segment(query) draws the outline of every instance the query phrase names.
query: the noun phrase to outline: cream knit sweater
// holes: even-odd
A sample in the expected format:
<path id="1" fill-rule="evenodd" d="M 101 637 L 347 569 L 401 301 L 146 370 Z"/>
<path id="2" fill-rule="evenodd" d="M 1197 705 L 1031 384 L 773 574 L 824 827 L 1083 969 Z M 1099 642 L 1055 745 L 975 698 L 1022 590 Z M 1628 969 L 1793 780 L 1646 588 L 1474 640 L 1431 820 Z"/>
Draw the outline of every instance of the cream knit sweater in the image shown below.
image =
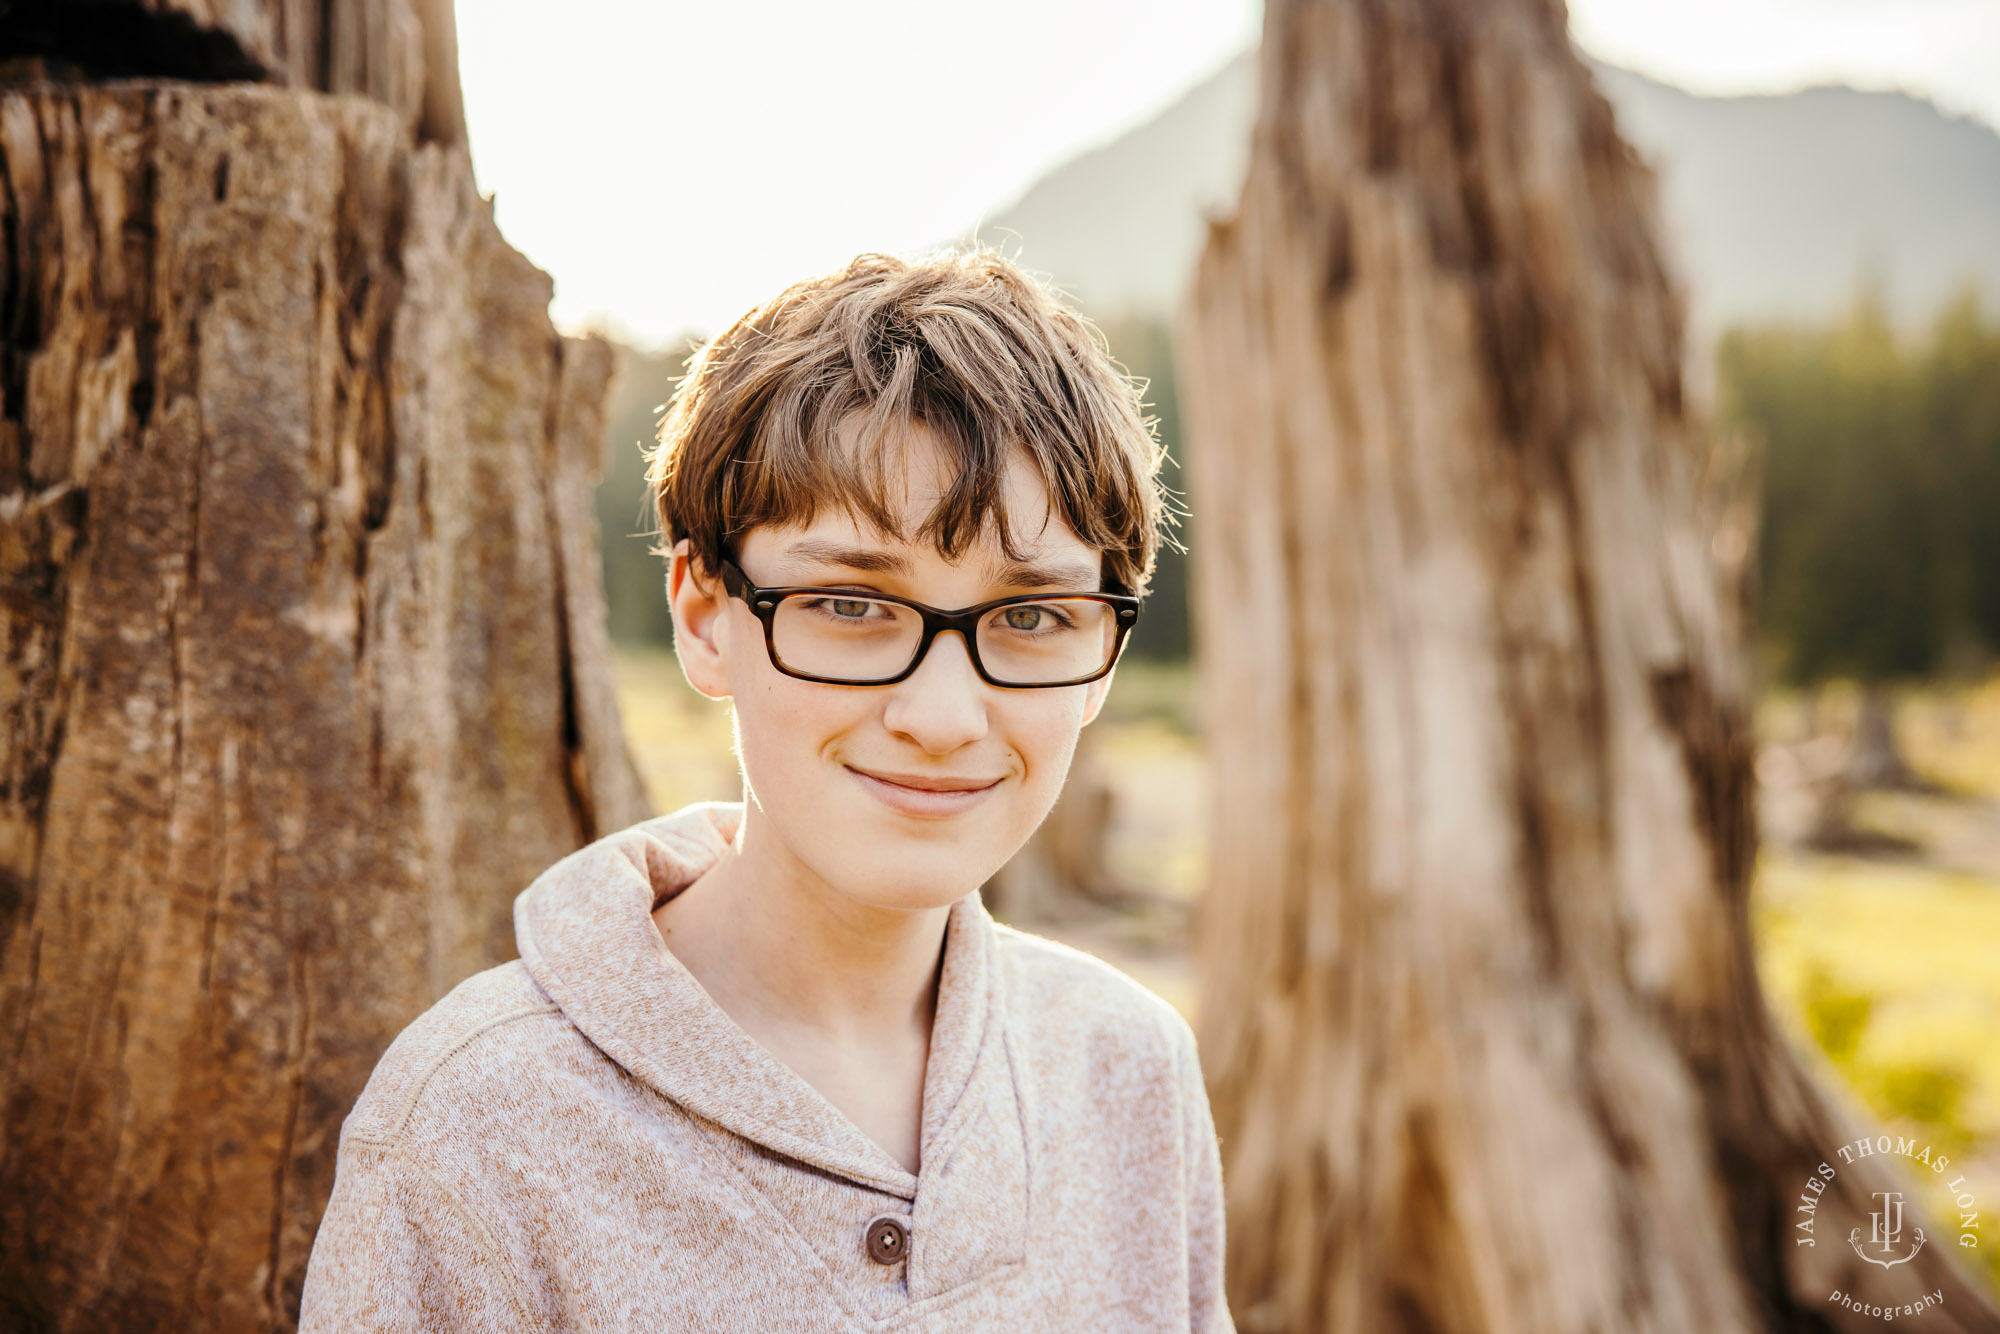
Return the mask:
<path id="1" fill-rule="evenodd" d="M 303 1334 L 373 1331 L 1233 1331 L 1221 1290 L 1224 1233 L 1218 1149 L 1190 1028 L 1168 1004 L 1094 957 L 994 922 L 976 892 L 952 905 L 923 1094 L 919 1175 L 913 1175 L 725 1015 L 665 946 L 650 911 L 696 878 L 733 838 L 742 807 L 711 802 L 637 824 L 562 859 L 519 895 L 514 910 L 520 959 L 467 979 L 405 1030 L 386 1052 L 341 1130 L 335 1186 L 310 1259 L 301 1308 Z"/>

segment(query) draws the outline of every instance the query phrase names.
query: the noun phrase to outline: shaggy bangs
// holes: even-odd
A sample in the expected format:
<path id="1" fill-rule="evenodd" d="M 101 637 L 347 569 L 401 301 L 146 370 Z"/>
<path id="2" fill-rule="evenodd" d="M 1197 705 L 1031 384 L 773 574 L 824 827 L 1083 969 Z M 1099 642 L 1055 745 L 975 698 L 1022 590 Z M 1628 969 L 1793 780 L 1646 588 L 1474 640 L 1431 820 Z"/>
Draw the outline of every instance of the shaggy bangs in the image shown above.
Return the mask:
<path id="1" fill-rule="evenodd" d="M 1023 559 L 1003 498 L 1003 471 L 1012 449 L 1026 453 L 1047 489 L 1052 512 L 1103 554 L 1103 576 L 1113 589 L 1144 595 L 1168 512 L 1156 478 L 1163 453 L 1139 400 L 1143 389 L 1112 363 L 1099 330 L 1010 262 L 988 249 L 908 261 L 878 254 L 861 255 L 840 272 L 801 282 L 737 321 L 692 358 L 647 463 L 666 554 L 684 537 L 704 570 L 713 572 L 741 535 L 756 527 L 810 523 L 823 505 L 836 505 L 890 538 L 930 542 L 946 559 L 958 559 L 990 522 L 1008 559 Z M 943 451 L 951 480 L 914 535 L 902 530 L 895 503 L 907 481 L 906 451 L 920 426 Z"/>

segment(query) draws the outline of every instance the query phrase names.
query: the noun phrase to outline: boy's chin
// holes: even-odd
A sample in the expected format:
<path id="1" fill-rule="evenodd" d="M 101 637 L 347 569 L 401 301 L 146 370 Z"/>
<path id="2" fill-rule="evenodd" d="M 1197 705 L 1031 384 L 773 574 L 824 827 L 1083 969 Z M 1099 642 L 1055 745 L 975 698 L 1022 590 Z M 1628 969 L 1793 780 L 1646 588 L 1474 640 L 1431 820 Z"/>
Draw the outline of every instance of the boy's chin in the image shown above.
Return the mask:
<path id="1" fill-rule="evenodd" d="M 890 846 L 851 850 L 827 848 L 815 857 L 821 876 L 852 900 L 885 909 L 922 910 L 948 906 L 982 886 L 999 867 L 963 849 L 937 848 L 899 848 Z"/>
<path id="2" fill-rule="evenodd" d="M 918 911 L 950 905 L 982 886 L 1032 834 L 1035 824 L 1024 819 L 1018 791 L 997 791 L 981 808 L 943 819 L 912 818 L 879 805 L 843 776 L 841 783 L 816 802 L 799 793 L 793 810 L 804 819 L 776 819 L 781 838 L 824 882 L 852 901 L 884 908 Z"/>

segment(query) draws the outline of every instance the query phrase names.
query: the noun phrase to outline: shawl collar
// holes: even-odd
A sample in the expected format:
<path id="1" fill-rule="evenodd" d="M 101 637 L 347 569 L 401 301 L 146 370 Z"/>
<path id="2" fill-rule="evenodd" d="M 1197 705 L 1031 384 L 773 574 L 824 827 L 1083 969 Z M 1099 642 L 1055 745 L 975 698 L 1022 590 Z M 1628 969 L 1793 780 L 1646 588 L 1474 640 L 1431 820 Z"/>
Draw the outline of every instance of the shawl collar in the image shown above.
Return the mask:
<path id="1" fill-rule="evenodd" d="M 1024 1222 L 1026 1169 L 1023 1125 L 1003 1031 L 994 923 L 975 890 L 952 905 L 948 917 L 938 999 L 924 1083 L 919 1177 L 912 1175 L 817 1091 L 731 1020 L 666 946 L 650 917 L 654 908 L 698 878 L 726 849 L 741 823 L 742 804 L 700 803 L 604 837 L 554 864 L 516 898 L 514 914 L 519 952 L 536 981 L 595 1045 L 629 1073 L 686 1110 L 795 1160 L 915 1203 L 912 1286 L 952 1286 L 944 1255 L 920 1243 L 958 1230 L 950 1222 L 974 1199 L 991 1221 L 994 1204 L 1018 1199 L 1020 1208 L 999 1210 Z"/>

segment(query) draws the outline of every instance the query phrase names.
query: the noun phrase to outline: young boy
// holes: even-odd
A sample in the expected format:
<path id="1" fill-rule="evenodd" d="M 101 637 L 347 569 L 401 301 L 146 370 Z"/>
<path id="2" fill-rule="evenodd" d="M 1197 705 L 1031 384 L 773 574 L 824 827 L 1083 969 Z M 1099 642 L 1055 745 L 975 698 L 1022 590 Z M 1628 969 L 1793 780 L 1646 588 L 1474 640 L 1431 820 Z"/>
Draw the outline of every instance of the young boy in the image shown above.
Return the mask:
<path id="1" fill-rule="evenodd" d="M 1191 1030 L 1167 1004 L 1099 960 L 994 922 L 976 891 L 1026 840 L 1056 801 L 1081 728 L 1098 714 L 1157 549 L 1157 448 L 1130 382 L 1110 364 L 1088 324 L 999 256 L 977 253 L 906 262 L 871 254 L 759 306 L 699 353 L 677 395 L 649 473 L 665 537 L 676 649 L 688 681 L 707 697 L 731 699 L 746 801 L 693 806 L 599 840 L 546 870 L 514 904 L 520 959 L 466 980 L 406 1030 L 383 1057 L 342 1131 L 335 1188 L 309 1263 L 302 1330 L 1230 1331 L 1223 1290 L 1220 1160 Z"/>

